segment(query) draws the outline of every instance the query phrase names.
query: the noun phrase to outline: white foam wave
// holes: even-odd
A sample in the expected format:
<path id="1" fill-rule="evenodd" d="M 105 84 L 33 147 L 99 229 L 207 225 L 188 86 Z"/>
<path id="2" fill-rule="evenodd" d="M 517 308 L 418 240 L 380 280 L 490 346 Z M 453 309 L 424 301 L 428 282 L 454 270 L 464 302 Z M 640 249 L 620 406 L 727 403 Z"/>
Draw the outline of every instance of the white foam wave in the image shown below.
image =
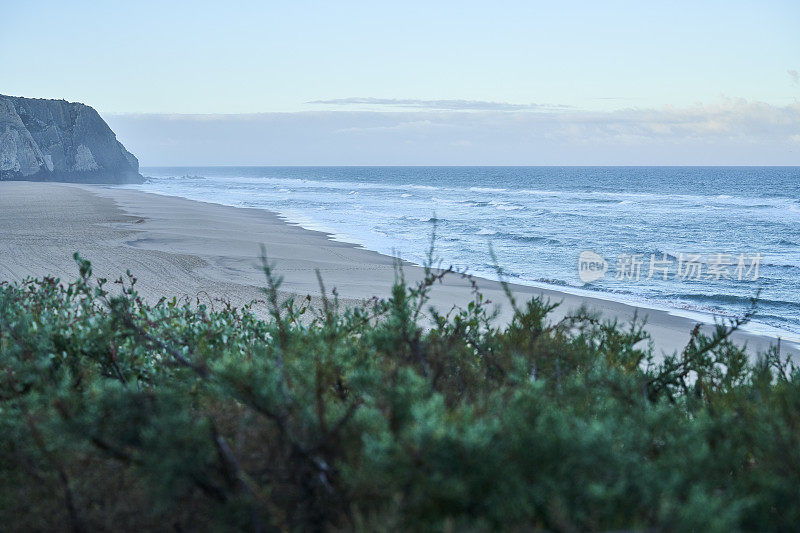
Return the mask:
<path id="1" fill-rule="evenodd" d="M 497 192 L 505 192 L 509 190 L 505 188 L 480 187 L 471 187 L 470 186 L 469 191 L 474 192 L 490 192 L 488 193 Z"/>
<path id="2" fill-rule="evenodd" d="M 403 185 L 404 188 L 423 190 L 440 190 L 443 188 L 436 186 L 421 185 L 413 184 Z"/>

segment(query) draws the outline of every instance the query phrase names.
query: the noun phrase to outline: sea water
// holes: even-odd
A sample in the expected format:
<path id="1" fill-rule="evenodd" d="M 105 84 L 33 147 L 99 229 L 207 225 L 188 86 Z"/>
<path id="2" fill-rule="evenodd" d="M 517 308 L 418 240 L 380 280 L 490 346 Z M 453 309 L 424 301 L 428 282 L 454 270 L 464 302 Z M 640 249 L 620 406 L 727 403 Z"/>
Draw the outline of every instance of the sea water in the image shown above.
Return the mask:
<path id="1" fill-rule="evenodd" d="M 432 232 L 436 228 L 436 256 L 445 264 L 467 269 L 478 276 L 498 277 L 490 247 L 509 282 L 544 286 L 683 313 L 700 313 L 731 317 L 743 314 L 758 293 L 757 317 L 751 327 L 797 339 L 800 335 L 800 167 L 187 167 L 142 168 L 149 181 L 131 188 L 220 204 L 270 210 L 306 228 L 328 232 L 333 238 L 421 264 L 426 258 Z M 578 260 L 583 252 L 592 252 L 608 265 L 600 277 L 588 283 L 579 271 Z"/>

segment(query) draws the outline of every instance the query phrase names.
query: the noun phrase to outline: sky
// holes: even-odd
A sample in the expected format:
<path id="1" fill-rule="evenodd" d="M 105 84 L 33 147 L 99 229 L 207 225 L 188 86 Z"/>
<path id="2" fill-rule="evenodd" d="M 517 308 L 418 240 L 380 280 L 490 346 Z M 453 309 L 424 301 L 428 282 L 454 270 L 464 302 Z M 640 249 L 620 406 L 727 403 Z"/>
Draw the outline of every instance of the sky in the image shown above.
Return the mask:
<path id="1" fill-rule="evenodd" d="M 0 38 L 0 94 L 80 101 L 95 107 L 144 166 L 237 164 L 800 164 L 800 1 L 547 2 L 258 2 L 254 1 L 196 2 L 60 2 L 0 0 L 4 22 Z"/>

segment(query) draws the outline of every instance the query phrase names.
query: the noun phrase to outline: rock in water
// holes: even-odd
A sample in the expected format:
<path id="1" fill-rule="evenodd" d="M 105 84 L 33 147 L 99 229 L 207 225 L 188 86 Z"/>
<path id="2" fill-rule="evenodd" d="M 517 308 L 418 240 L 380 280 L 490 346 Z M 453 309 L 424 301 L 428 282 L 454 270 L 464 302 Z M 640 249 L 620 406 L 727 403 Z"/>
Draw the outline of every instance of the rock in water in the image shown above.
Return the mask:
<path id="1" fill-rule="evenodd" d="M 90 183 L 141 183 L 145 179 L 138 173 L 139 165 L 137 158 L 127 151 L 107 124 L 92 107 L 79 103 L 73 103 L 62 100 L 34 99 L 0 95 L 0 180 L 64 181 Z"/>

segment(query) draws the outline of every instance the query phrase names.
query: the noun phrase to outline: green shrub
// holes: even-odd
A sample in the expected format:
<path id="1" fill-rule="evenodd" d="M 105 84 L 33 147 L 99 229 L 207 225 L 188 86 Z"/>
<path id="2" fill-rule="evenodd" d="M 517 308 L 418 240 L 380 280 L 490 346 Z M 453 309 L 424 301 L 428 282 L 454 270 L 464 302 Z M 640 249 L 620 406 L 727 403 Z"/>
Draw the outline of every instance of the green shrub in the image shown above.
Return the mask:
<path id="1" fill-rule="evenodd" d="M 320 309 L 291 298 L 281 301 L 279 281 L 265 261 L 267 319 L 259 319 L 252 309 L 219 308 L 164 299 L 152 306 L 139 299 L 133 276 L 116 281 L 122 290 L 110 291 L 105 280 L 93 280 L 89 263 L 78 258 L 81 279 L 65 286 L 50 278 L 0 286 L 0 518 L 7 529 L 141 530 L 208 529 L 231 530 L 590 530 L 607 529 L 792 530 L 800 523 L 800 372 L 774 349 L 753 362 L 727 338 L 744 320 L 721 326 L 709 337 L 695 330 L 687 349 L 656 363 L 641 322 L 624 327 L 581 311 L 553 324 L 546 319 L 553 306 L 537 298 L 518 308 L 510 324 L 498 324 L 478 291 L 469 306 L 444 316 L 426 307 L 429 293 L 445 273 L 429 270 L 425 281 L 410 288 L 399 275 L 390 298 L 343 309 L 334 295 L 326 296 Z"/>

